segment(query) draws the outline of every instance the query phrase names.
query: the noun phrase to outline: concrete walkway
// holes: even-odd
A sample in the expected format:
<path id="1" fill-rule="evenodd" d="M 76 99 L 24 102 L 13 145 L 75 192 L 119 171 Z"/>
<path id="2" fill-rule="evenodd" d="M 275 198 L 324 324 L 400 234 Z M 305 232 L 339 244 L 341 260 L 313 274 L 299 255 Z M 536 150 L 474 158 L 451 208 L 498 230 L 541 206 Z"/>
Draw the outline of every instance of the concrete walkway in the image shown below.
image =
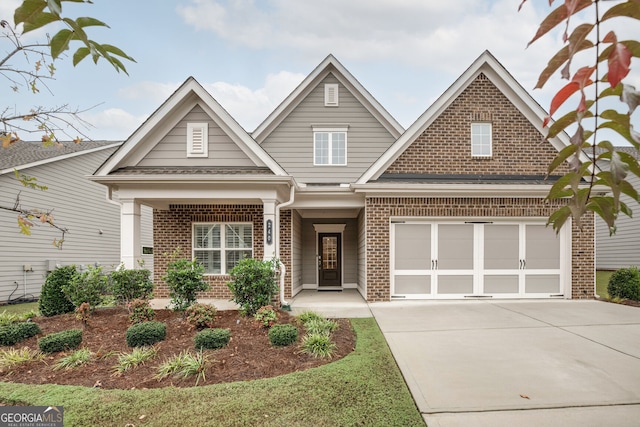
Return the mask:
<path id="1" fill-rule="evenodd" d="M 640 425 L 640 309 L 602 302 L 557 300 L 553 301 L 506 301 L 414 302 L 410 301 L 370 304 L 371 310 L 381 328 L 417 404 L 429 427 L 480 426 L 634 426 Z"/>

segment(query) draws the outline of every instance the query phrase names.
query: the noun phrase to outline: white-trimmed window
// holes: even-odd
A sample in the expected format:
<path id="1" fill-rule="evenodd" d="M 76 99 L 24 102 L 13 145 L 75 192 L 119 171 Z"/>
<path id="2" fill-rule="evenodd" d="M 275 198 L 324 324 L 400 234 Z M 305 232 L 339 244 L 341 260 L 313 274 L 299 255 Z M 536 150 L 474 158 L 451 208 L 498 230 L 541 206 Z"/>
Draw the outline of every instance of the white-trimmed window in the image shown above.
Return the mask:
<path id="1" fill-rule="evenodd" d="M 336 128 L 332 129 L 314 128 L 314 165 L 334 165 L 345 166 L 347 163 L 347 128 Z"/>
<path id="2" fill-rule="evenodd" d="M 208 157 L 208 123 L 187 123 L 187 157 Z"/>
<path id="3" fill-rule="evenodd" d="M 471 123 L 471 152 L 473 157 L 488 157 L 492 156 L 492 128 L 491 123 L 483 122 Z"/>
<path id="4" fill-rule="evenodd" d="M 251 258 L 253 254 L 253 238 L 252 231 L 253 227 L 251 223 L 194 223 L 193 228 L 193 257 L 205 268 L 205 274 L 228 274 L 235 265 L 243 258 Z"/>
<path id="5" fill-rule="evenodd" d="M 324 84 L 324 105 L 327 107 L 339 107 L 339 84 Z"/>

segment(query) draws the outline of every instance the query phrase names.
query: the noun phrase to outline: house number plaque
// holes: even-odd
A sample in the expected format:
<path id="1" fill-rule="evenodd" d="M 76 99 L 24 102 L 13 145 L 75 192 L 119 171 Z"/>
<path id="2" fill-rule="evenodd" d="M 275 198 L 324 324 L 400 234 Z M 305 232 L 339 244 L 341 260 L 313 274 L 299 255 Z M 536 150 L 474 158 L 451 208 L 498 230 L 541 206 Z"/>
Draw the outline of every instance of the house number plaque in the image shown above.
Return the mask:
<path id="1" fill-rule="evenodd" d="M 273 227 L 273 223 L 271 219 L 268 219 L 266 222 L 266 241 L 268 245 L 271 245 L 272 243 Z"/>

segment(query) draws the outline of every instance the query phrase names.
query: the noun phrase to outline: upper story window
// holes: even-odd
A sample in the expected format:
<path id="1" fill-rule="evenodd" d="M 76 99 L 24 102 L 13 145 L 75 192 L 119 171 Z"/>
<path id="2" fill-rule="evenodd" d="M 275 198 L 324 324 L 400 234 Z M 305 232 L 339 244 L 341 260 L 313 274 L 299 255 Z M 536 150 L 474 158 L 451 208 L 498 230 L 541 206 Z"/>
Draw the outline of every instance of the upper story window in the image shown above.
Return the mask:
<path id="1" fill-rule="evenodd" d="M 488 157 L 492 156 L 492 128 L 491 123 L 479 123 L 471 123 L 471 152 L 473 157 Z"/>
<path id="2" fill-rule="evenodd" d="M 205 274 L 228 274 L 239 261 L 244 258 L 252 258 L 253 252 L 252 223 L 198 223 L 193 225 L 193 256 L 205 269 Z"/>
<path id="3" fill-rule="evenodd" d="M 335 107 L 339 106 L 339 84 L 325 84 L 324 86 L 325 98 L 324 105 L 328 107 Z"/>
<path id="4" fill-rule="evenodd" d="M 347 164 L 347 128 L 330 129 L 314 128 L 314 165 L 338 165 L 343 166 Z"/>
<path id="5" fill-rule="evenodd" d="M 187 157 L 208 157 L 208 123 L 187 123 Z"/>

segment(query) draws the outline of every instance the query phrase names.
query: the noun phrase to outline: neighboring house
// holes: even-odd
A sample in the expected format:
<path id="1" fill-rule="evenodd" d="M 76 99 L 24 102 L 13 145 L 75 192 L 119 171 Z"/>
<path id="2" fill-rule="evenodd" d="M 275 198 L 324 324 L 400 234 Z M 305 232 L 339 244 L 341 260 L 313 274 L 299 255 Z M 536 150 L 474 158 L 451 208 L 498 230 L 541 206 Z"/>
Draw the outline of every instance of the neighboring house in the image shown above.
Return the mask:
<path id="1" fill-rule="evenodd" d="M 615 234 L 610 235 L 608 227 L 600 217 L 596 217 L 596 268 L 599 270 L 615 270 L 626 267 L 635 266 L 640 266 L 640 205 L 635 201 L 626 195 L 622 195 L 621 199 L 628 205 L 633 212 L 633 217 L 629 217 L 621 213 L 616 222 L 616 227 Z M 617 150 L 624 151 L 640 159 L 640 154 L 634 147 L 628 146 L 626 147 L 616 147 Z M 627 179 L 636 189 L 640 191 L 640 178 L 632 174 Z M 605 164 L 602 166 L 607 169 L 608 165 Z"/>
<path id="2" fill-rule="evenodd" d="M 545 221 L 560 202 L 548 203 L 544 200 L 555 177 L 544 180 L 549 162 L 570 142 L 565 134 L 543 143 L 542 120 L 546 113 L 488 51 L 484 53 L 406 132 L 333 56 L 328 56 L 250 136 L 193 78 L 189 78 L 95 173 L 92 180 L 119 190 L 124 232 L 133 237 L 121 256 L 129 267 L 140 257 L 138 208 L 142 204 L 154 207 L 154 266 L 157 297 L 169 295 L 162 278 L 171 254 L 179 248 L 183 256 L 196 258 L 205 267 L 211 288 L 203 297 L 229 298 L 229 271 L 241 257 L 278 258 L 285 267 L 283 294 L 285 301 L 303 289 L 334 290 L 356 287 L 367 301 L 387 301 L 397 298 L 592 298 L 594 294 L 594 220 L 588 214 L 580 230 L 569 220 L 557 236 Z M 564 164 L 557 173 L 569 170 Z"/>
<path id="3" fill-rule="evenodd" d="M 52 210 L 56 224 L 68 229 L 61 249 L 54 248 L 53 241 L 62 237 L 58 230 L 47 225 L 34 225 L 31 236 L 21 235 L 16 212 L 0 210 L 0 305 L 21 298 L 32 299 L 38 297 L 47 274 L 57 266 L 74 264 L 81 268 L 91 265 L 102 265 L 107 272 L 118 266 L 120 262 L 120 209 L 118 204 L 107 201 L 105 188 L 87 179 L 123 142 L 64 142 L 60 146 L 43 147 L 42 143 L 19 141 L 6 148 L 0 148 L 0 206 L 14 207 L 18 196 L 20 207 L 27 209 Z M 48 186 L 46 192 L 24 187 L 14 176 L 15 168 L 22 174 L 37 178 L 38 184 Z M 147 213 L 142 222 L 144 226 L 141 234 L 146 245 L 152 246 L 151 234 L 152 218 L 150 209 L 145 207 Z M 150 266 L 153 260 L 150 254 L 143 258 Z"/>

